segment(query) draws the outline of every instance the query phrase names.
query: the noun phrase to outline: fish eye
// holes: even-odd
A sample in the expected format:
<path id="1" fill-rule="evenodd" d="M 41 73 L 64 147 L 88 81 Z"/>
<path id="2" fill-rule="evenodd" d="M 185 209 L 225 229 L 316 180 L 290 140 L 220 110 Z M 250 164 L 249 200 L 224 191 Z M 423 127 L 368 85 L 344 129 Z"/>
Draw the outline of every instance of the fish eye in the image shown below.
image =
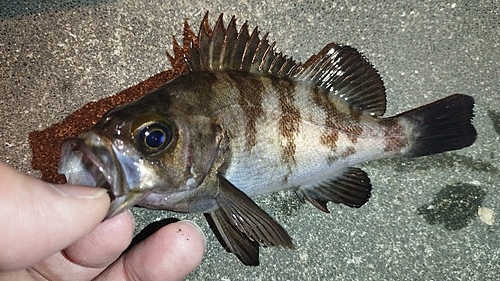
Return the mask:
<path id="1" fill-rule="evenodd" d="M 150 154 L 158 152 L 164 149 L 172 140 L 172 131 L 169 125 L 163 122 L 156 121 L 158 122 L 149 122 L 144 124 L 137 128 L 135 135 L 136 143 L 139 150 L 145 153 Z"/>

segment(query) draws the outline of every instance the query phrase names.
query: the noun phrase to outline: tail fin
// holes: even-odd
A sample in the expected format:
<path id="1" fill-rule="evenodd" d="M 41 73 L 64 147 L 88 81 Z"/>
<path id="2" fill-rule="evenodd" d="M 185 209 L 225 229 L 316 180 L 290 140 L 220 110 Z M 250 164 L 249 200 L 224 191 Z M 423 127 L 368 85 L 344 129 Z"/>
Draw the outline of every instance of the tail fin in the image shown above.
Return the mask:
<path id="1" fill-rule="evenodd" d="M 415 157 L 429 155 L 447 151 L 460 149 L 471 145 L 476 141 L 477 133 L 472 123 L 473 115 L 474 100 L 471 96 L 456 94 L 395 116 L 404 119 L 412 124 L 414 129 L 410 139 L 411 147 L 404 153 L 403 157 Z"/>

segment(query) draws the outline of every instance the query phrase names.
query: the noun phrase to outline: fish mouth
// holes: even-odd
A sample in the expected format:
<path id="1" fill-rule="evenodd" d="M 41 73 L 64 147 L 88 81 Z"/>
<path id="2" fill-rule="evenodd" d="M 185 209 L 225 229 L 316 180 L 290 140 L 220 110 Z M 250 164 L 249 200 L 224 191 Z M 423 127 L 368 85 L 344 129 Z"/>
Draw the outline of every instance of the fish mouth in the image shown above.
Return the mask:
<path id="1" fill-rule="evenodd" d="M 105 141 L 95 134 L 85 134 L 78 138 L 70 138 L 65 140 L 61 146 L 61 157 L 58 168 L 58 172 L 65 175 L 68 184 L 107 188 L 111 201 L 110 208 L 105 218 L 110 218 L 128 209 L 134 205 L 147 194 L 135 192 L 134 183 L 138 182 L 137 178 L 140 178 L 136 163 L 130 159 L 123 164 L 124 157 L 117 157 L 114 151 L 113 145 Z M 122 172 L 127 171 L 128 175 Z M 131 166 L 136 169 L 130 169 Z"/>
<path id="2" fill-rule="evenodd" d="M 61 159 L 59 163 L 58 172 L 65 175 L 68 184 L 81 185 L 97 187 L 102 187 L 111 190 L 113 183 L 112 174 L 108 165 L 106 165 L 102 159 L 94 153 L 90 147 L 80 138 L 71 138 L 64 141 L 61 147 Z"/>

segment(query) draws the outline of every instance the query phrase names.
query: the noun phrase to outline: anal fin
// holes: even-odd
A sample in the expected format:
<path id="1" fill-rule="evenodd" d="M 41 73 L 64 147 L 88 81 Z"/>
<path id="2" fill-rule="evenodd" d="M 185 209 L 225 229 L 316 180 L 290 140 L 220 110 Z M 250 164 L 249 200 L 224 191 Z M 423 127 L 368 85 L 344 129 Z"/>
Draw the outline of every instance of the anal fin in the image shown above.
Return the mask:
<path id="1" fill-rule="evenodd" d="M 293 249 L 294 246 L 290 237 L 286 231 L 270 216 L 253 202 L 247 195 L 235 187 L 226 179 L 218 174 L 219 186 L 219 191 L 216 196 L 215 199 L 219 208 L 205 215 L 209 223 L 217 237 L 226 250 L 235 254 L 241 262 L 247 265 L 259 265 L 259 246 L 270 247 L 272 246 L 277 247 Z"/>
<path id="2" fill-rule="evenodd" d="M 304 204 L 306 199 L 307 200 L 320 210 L 329 213 L 326 204 L 330 201 L 336 203 L 341 203 L 348 206 L 358 208 L 368 201 L 371 194 L 371 184 L 368 175 L 362 170 L 358 168 L 350 167 L 340 176 L 336 177 L 333 179 L 312 187 L 298 188 L 295 192 L 299 198 Z"/>

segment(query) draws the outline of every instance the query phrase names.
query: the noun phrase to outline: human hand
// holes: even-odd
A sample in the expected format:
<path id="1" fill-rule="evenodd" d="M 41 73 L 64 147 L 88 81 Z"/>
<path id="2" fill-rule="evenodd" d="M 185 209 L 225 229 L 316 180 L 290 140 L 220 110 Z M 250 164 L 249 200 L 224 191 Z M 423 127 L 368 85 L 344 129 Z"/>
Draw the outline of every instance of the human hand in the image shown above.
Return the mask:
<path id="1" fill-rule="evenodd" d="M 132 239 L 134 224 L 132 214 L 128 211 L 102 222 L 111 203 L 105 189 L 66 185 L 52 185 L 19 172 L 0 161 L 0 280 L 181 280 L 197 267 L 201 260 L 205 245 L 205 239 L 198 227 L 189 222 L 179 222 L 166 225 L 122 255 Z"/>

